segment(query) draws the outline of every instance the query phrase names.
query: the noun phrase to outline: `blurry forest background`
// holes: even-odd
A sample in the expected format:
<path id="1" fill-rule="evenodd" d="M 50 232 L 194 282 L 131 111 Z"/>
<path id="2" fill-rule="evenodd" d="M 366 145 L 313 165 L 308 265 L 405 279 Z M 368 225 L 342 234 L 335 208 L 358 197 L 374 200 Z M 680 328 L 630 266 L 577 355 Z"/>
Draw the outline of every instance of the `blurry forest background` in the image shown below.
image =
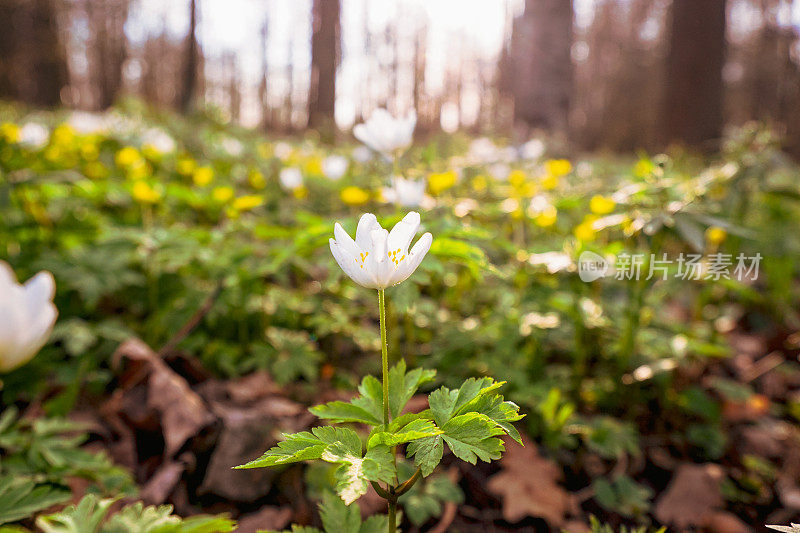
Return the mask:
<path id="1" fill-rule="evenodd" d="M 312 127 L 324 133 L 347 128 L 381 106 L 399 114 L 413 108 L 419 117 L 418 133 L 464 130 L 526 139 L 534 130 L 568 142 L 572 149 L 658 149 L 676 141 L 701 150 L 714 150 L 725 128 L 756 119 L 774 126 L 784 137 L 787 151 L 800 155 L 800 2 L 793 0 L 496 0 L 489 2 L 338 0 L 241 0 L 233 2 L 214 0 L 0 0 L 0 20 L 5 21 L 0 41 L 0 97 L 40 106 L 63 106 L 102 111 L 123 96 L 135 96 L 157 107 L 182 110 L 213 110 L 231 121 L 277 133 L 294 133 Z"/>

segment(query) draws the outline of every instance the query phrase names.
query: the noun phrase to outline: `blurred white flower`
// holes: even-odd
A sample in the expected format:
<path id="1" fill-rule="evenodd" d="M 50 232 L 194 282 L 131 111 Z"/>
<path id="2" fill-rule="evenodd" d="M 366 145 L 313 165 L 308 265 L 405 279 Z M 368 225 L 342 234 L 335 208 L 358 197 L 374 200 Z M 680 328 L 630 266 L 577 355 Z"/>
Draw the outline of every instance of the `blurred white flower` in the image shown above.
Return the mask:
<path id="1" fill-rule="evenodd" d="M 468 158 L 474 162 L 479 163 L 486 163 L 494 161 L 497 159 L 498 148 L 488 137 L 481 137 L 471 141 L 468 153 Z"/>
<path id="2" fill-rule="evenodd" d="M 303 176 L 300 170 L 295 167 L 285 167 L 280 171 L 279 178 L 281 185 L 288 190 L 295 190 L 303 185 Z"/>
<path id="3" fill-rule="evenodd" d="M 233 157 L 237 157 L 241 156 L 244 150 L 243 144 L 238 140 L 234 138 L 230 137 L 226 137 L 221 141 L 221 145 L 223 149 L 229 156 Z"/>
<path id="4" fill-rule="evenodd" d="M 396 118 L 384 109 L 375 110 L 365 123 L 354 126 L 353 131 L 354 136 L 360 141 L 374 150 L 388 157 L 392 157 L 396 151 L 404 149 L 411 145 L 416 121 L 416 114 L 412 111 L 404 118 Z"/>
<path id="5" fill-rule="evenodd" d="M 533 332 L 533 328 L 542 329 L 550 329 L 557 328 L 560 324 L 560 320 L 559 315 L 553 312 L 542 314 L 535 312 L 531 312 L 523 316 L 520 322 L 519 330 L 522 336 L 529 336 Z"/>
<path id="6" fill-rule="evenodd" d="M 45 271 L 39 272 L 22 286 L 17 282 L 15 274 L 7 263 L 0 261 L 0 372 L 8 372 L 26 363 L 38 352 L 48 339 L 57 316 L 57 310 L 52 301 L 55 290 L 55 283 L 51 273 Z"/>
<path id="7" fill-rule="evenodd" d="M 149 145 L 161 153 L 165 154 L 173 152 L 175 150 L 176 146 L 175 140 L 170 135 L 160 128 L 150 128 L 143 133 L 142 140 L 143 145 Z"/>
<path id="8" fill-rule="evenodd" d="M 432 203 L 432 199 L 428 198 L 425 193 L 426 187 L 426 183 L 424 179 L 420 180 L 415 180 L 405 179 L 399 176 L 392 176 L 392 186 L 383 188 L 382 193 L 386 201 L 397 204 L 404 207 L 418 207 L 424 204 L 428 206 Z"/>
<path id="9" fill-rule="evenodd" d="M 372 157 L 372 153 L 369 148 L 363 145 L 359 145 L 353 149 L 352 155 L 355 160 L 360 163 L 365 163 L 369 161 Z"/>
<path id="10" fill-rule="evenodd" d="M 478 209 L 479 205 L 474 199 L 468 198 L 459 201 L 454 207 L 454 213 L 458 218 L 463 217 L 470 213 L 473 210 Z"/>
<path id="11" fill-rule="evenodd" d="M 339 155 L 330 155 L 323 160 L 322 166 L 324 175 L 330 179 L 335 180 L 339 180 L 346 172 L 350 163 L 346 157 Z"/>
<path id="12" fill-rule="evenodd" d="M 89 134 L 107 132 L 109 129 L 110 118 L 106 115 L 79 111 L 71 114 L 67 121 L 68 125 L 80 134 Z"/>
<path id="13" fill-rule="evenodd" d="M 509 165 L 505 163 L 495 163 L 490 166 L 488 170 L 491 176 L 498 180 L 507 180 L 511 171 Z"/>
<path id="14" fill-rule="evenodd" d="M 432 242 L 432 233 L 425 233 L 409 252 L 408 248 L 420 224 L 420 214 L 411 212 L 395 225 L 390 232 L 382 228 L 373 214 L 367 213 L 360 218 L 357 228 L 355 242 L 337 221 L 334 228 L 335 239 L 330 239 L 330 249 L 336 261 L 345 273 L 355 282 L 367 288 L 384 289 L 400 283 L 409 277 L 417 268 L 429 250 Z"/>
<path id="15" fill-rule="evenodd" d="M 50 133 L 47 127 L 39 123 L 33 122 L 27 122 L 20 130 L 20 142 L 21 144 L 30 148 L 37 149 L 42 147 L 49 141 Z"/>
<path id="16" fill-rule="evenodd" d="M 281 141 L 274 145 L 274 155 L 283 161 L 289 158 L 293 150 L 291 145 L 285 142 Z"/>
<path id="17" fill-rule="evenodd" d="M 539 139 L 532 139 L 523 144 L 520 150 L 520 155 L 523 159 L 532 160 L 537 160 L 543 156 L 546 148 L 544 142 Z"/>
<path id="18" fill-rule="evenodd" d="M 536 266 L 541 265 L 545 266 L 548 272 L 552 274 L 565 270 L 575 269 L 571 258 L 568 254 L 561 252 L 545 252 L 543 253 L 531 254 L 528 260 L 529 264 Z"/>

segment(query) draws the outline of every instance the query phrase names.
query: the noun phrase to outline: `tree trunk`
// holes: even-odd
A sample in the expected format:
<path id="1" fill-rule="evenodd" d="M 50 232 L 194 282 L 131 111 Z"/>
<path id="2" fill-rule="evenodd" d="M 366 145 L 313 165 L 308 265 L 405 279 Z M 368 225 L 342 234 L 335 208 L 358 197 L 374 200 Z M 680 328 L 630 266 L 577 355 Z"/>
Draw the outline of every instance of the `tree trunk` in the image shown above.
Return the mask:
<path id="1" fill-rule="evenodd" d="M 187 37 L 186 50 L 183 72 L 182 87 L 180 92 L 179 103 L 180 110 L 185 113 L 189 112 L 192 107 L 197 85 L 197 73 L 199 61 L 199 53 L 196 35 L 197 19 L 197 0 L 190 0 L 190 25 Z"/>
<path id="2" fill-rule="evenodd" d="M 333 130 L 334 126 L 335 90 L 336 72 L 340 50 L 340 0 L 314 0 L 312 11 L 311 66 L 311 77 L 308 106 L 308 127 Z"/>
<path id="3" fill-rule="evenodd" d="M 67 82 L 68 74 L 65 51 L 59 38 L 55 6 L 51 0 L 0 0 L 0 17 L 4 27 L 0 36 L 0 96 L 19 100 L 36 106 L 56 106 L 61 104 L 61 93 Z"/>
<path id="4" fill-rule="evenodd" d="M 721 136 L 723 121 L 723 85 L 722 72 L 725 54 L 726 0 L 673 0 L 665 82 L 664 130 L 667 142 L 680 142 L 692 147 L 708 150 L 716 147 Z"/>
<path id="5" fill-rule="evenodd" d="M 533 128 L 540 128 L 557 133 L 564 133 L 567 129 L 572 87 L 572 68 L 571 55 L 573 20 L 572 0 L 526 0 L 525 11 L 513 24 L 510 64 L 512 68 L 511 91 L 514 99 L 515 121 Z"/>

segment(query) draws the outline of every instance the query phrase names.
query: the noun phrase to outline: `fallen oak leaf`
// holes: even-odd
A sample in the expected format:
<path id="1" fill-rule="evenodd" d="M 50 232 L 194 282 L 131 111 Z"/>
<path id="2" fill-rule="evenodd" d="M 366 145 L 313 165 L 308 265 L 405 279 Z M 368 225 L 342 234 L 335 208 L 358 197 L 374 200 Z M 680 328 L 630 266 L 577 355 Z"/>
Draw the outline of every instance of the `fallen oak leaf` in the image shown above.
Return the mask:
<path id="1" fill-rule="evenodd" d="M 567 491 L 556 482 L 562 477 L 562 472 L 556 463 L 541 456 L 538 452 L 536 445 L 525 438 L 525 447 L 510 443 L 500 463 L 502 471 L 489 479 L 487 486 L 490 492 L 501 498 L 503 503 L 502 515 L 505 520 L 511 523 L 517 522 L 529 516 L 544 518 L 551 526 L 559 527 L 564 524 L 565 516 L 572 510 L 573 502 Z"/>
<path id="2" fill-rule="evenodd" d="M 721 492 L 720 486 L 724 473 L 721 466 L 713 463 L 701 464 L 685 463 L 679 466 L 666 489 L 657 502 L 655 508 L 655 515 L 661 523 L 670 524 L 681 530 L 693 526 L 700 526 L 710 519 L 715 512 L 725 504 Z"/>

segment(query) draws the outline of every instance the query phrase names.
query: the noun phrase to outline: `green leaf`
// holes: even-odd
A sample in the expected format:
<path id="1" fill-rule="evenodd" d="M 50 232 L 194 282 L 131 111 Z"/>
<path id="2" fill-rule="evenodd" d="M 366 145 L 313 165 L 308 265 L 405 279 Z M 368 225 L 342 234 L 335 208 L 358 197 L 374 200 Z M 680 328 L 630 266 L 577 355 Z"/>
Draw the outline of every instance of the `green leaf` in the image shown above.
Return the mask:
<path id="1" fill-rule="evenodd" d="M 443 455 L 442 435 L 438 436 L 425 438 L 413 441 L 408 444 L 407 453 L 407 457 L 413 457 L 415 463 L 421 470 L 424 477 L 430 475 L 441 460 Z"/>
<path id="2" fill-rule="evenodd" d="M 349 506 L 344 504 L 340 499 L 330 492 L 326 491 L 323 496 L 323 500 L 319 507 L 321 519 L 326 532 L 354 533 L 359 533 L 361 526 L 361 515 L 360 508 L 357 503 Z"/>
<path id="3" fill-rule="evenodd" d="M 0 481 L 0 524 L 13 522 L 29 516 L 41 510 L 56 504 L 64 502 L 70 498 L 70 492 L 63 488 L 51 485 L 38 485 L 32 480 L 24 478 L 20 479 L 13 476 L 1 476 Z"/>
<path id="4" fill-rule="evenodd" d="M 100 525 L 105 518 L 111 505 L 115 502 L 117 498 L 101 499 L 94 495 L 90 494 L 82 498 L 78 505 L 70 505 L 55 514 L 39 516 L 36 520 L 37 527 L 46 533 L 91 533 L 99 531 Z"/>
<path id="5" fill-rule="evenodd" d="M 436 370 L 427 370 L 422 368 L 418 368 L 406 373 L 406 364 L 404 360 L 400 360 L 389 372 L 389 401 L 390 411 L 393 417 L 399 416 L 407 403 L 422 384 L 433 380 L 436 374 Z"/>
<path id="6" fill-rule="evenodd" d="M 350 429 L 327 426 L 321 426 L 308 431 L 294 434 L 283 434 L 285 440 L 266 452 L 259 458 L 234 468 L 243 469 L 267 467 L 321 458 L 328 445 L 335 443 L 347 443 L 354 448 L 359 447 L 356 453 L 360 458 L 361 452 L 361 444 L 357 434 Z"/>
<path id="7" fill-rule="evenodd" d="M 319 418 L 330 420 L 335 423 L 351 422 L 354 423 L 362 423 L 370 425 L 380 425 L 381 421 L 371 413 L 362 407 L 349 403 L 341 401 L 334 401 L 323 405 L 314 406 L 309 409 L 311 413 Z"/>
<path id="8" fill-rule="evenodd" d="M 394 431 L 381 431 L 375 432 L 369 437 L 367 447 L 369 449 L 381 444 L 391 447 L 423 438 L 435 436 L 443 432 L 435 426 L 431 420 L 417 418 L 409 423 Z M 392 425 L 390 423 L 390 430 Z"/>
<path id="9" fill-rule="evenodd" d="M 486 462 L 499 459 L 504 448 L 503 441 L 496 436 L 501 435 L 505 432 L 500 428 L 487 416 L 476 413 L 469 413 L 452 418 L 441 428 L 444 432 L 443 439 L 457 457 L 472 464 L 476 464 L 478 458 Z"/>
<path id="10" fill-rule="evenodd" d="M 487 394 L 502 386 L 506 382 L 496 382 L 490 378 L 470 378 L 464 382 L 458 390 L 453 390 L 443 387 L 432 392 L 429 396 L 429 404 L 437 425 L 442 426 L 451 418 L 468 410 L 470 402 L 477 400 L 481 396 Z"/>
<path id="11" fill-rule="evenodd" d="M 348 505 L 367 492 L 370 481 L 390 483 L 396 478 L 393 457 L 390 449 L 386 446 L 380 445 L 368 451 L 362 459 L 360 449 L 357 452 L 351 448 L 340 443 L 336 443 L 328 447 L 322 457 L 324 461 L 341 464 L 334 474 L 337 480 L 336 491 L 344 502 Z"/>

